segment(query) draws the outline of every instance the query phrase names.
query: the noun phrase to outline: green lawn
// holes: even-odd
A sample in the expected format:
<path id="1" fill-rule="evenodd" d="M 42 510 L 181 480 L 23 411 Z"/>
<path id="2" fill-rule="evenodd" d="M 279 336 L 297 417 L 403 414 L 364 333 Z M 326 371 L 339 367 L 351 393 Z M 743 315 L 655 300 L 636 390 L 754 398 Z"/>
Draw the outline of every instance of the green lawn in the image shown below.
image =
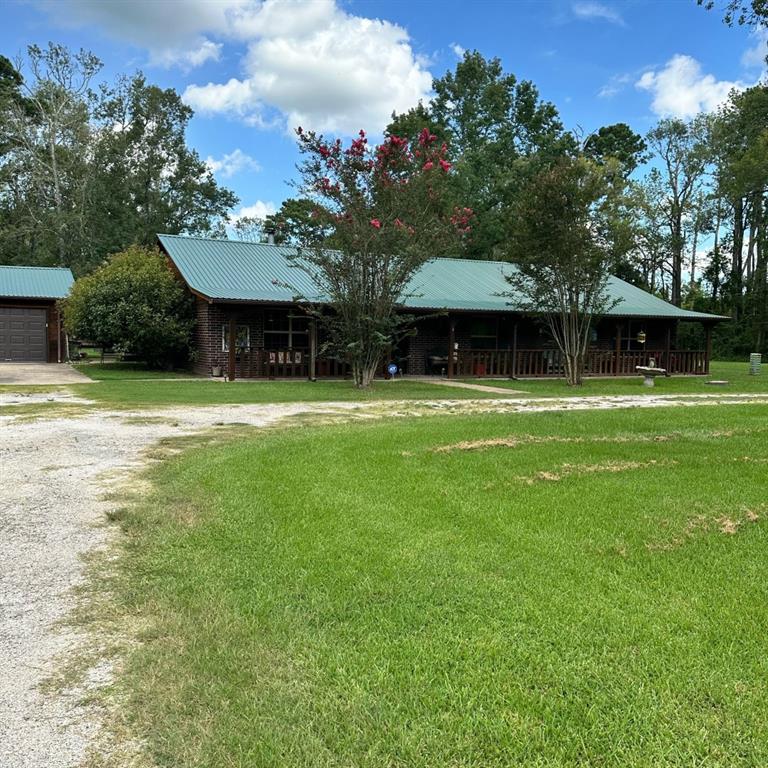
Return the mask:
<path id="1" fill-rule="evenodd" d="M 79 396 L 92 399 L 103 405 L 118 407 L 302 402 L 327 401 L 364 401 L 369 400 L 498 398 L 499 394 L 456 389 L 419 381 L 376 382 L 368 391 L 357 390 L 349 381 L 243 381 L 231 383 L 211 380 L 189 381 L 163 381 L 129 379 L 122 380 L 105 380 L 96 385 L 71 385 L 66 388 Z"/>
<path id="2" fill-rule="evenodd" d="M 237 440 L 188 450 L 149 470 L 156 489 L 121 513 L 125 547 L 117 566 L 117 603 L 143 642 L 132 646 L 118 684 L 125 721 L 159 766 L 465 767 L 488 766 L 759 766 L 768 764 L 768 412 L 764 405 L 519 415 L 441 416 L 239 433 Z M 483 449 L 472 442 L 496 440 Z"/>
<path id="3" fill-rule="evenodd" d="M 131 363 L 92 363 L 75 366 L 99 384 L 70 385 L 65 388 L 78 396 L 95 400 L 98 404 L 109 407 L 151 407 L 156 406 L 329 401 L 353 401 L 407 399 L 445 400 L 452 399 L 496 398 L 504 396 L 492 391 L 465 390 L 417 380 L 377 381 L 369 391 L 357 391 L 349 381 L 276 381 L 254 380 L 230 383 L 206 378 L 195 378 L 188 372 L 150 371 Z M 746 363 L 712 363 L 712 376 L 659 378 L 654 389 L 643 388 L 640 377 L 605 379 L 587 379 L 581 388 L 570 388 L 561 380 L 537 380 L 479 379 L 467 380 L 472 383 L 511 389 L 509 397 L 534 397 L 612 395 L 629 395 L 742 392 L 768 392 L 768 370 L 759 376 L 748 376 Z M 61 390 L 61 386 L 37 387 L 2 385 L 0 391 L 33 392 Z M 725 388 L 705 384 L 709 378 L 728 379 L 730 383 Z"/>
<path id="4" fill-rule="evenodd" d="M 251 403 L 273 403 L 315 401 L 340 401 L 406 399 L 459 399 L 504 397 L 497 393 L 446 387 L 424 381 L 400 380 L 393 382 L 377 381 L 369 391 L 357 391 L 349 381 L 241 381 L 230 383 L 202 378 L 198 380 L 162 381 L 170 374 L 139 369 L 129 363 L 81 366 L 84 373 L 101 381 L 98 386 L 80 385 L 69 387 L 75 394 L 94 399 L 105 405 L 127 407 L 184 404 L 197 405 Z M 747 363 L 713 363 L 711 377 L 676 377 L 657 379 L 657 386 L 651 390 L 642 386 L 641 378 L 587 379 L 583 387 L 575 389 L 567 386 L 563 381 L 539 380 L 512 381 L 508 380 L 471 380 L 475 383 L 524 391 L 526 396 L 540 397 L 580 395 L 629 394 L 755 392 L 768 392 L 768 371 L 760 376 L 749 376 Z M 728 387 L 714 387 L 705 383 L 708 378 L 729 379 Z M 175 374 L 181 378 L 190 374 Z M 510 397 L 518 396 L 511 392 Z"/>
<path id="5" fill-rule="evenodd" d="M 139 363 L 123 362 L 111 362 L 105 363 L 91 362 L 89 363 L 77 363 L 73 366 L 90 378 L 101 381 L 128 380 L 144 380 L 151 379 L 155 380 L 185 378 L 195 378 L 195 374 L 190 371 L 170 371 L 150 369 Z"/>
<path id="6" fill-rule="evenodd" d="M 570 387 L 561 379 L 524 379 L 520 380 L 500 379 L 464 379 L 477 383 L 485 383 L 491 386 L 521 390 L 535 397 L 563 396 L 618 395 L 697 393 L 740 392 L 768 392 L 768 367 L 764 367 L 761 375 L 755 376 L 748 374 L 749 366 L 747 362 L 712 362 L 710 376 L 686 376 L 656 377 L 654 389 L 643 387 L 641 376 L 608 378 L 585 378 L 583 386 L 576 388 Z M 717 386 L 706 384 L 711 380 L 726 380 L 730 383 L 726 386 Z"/>

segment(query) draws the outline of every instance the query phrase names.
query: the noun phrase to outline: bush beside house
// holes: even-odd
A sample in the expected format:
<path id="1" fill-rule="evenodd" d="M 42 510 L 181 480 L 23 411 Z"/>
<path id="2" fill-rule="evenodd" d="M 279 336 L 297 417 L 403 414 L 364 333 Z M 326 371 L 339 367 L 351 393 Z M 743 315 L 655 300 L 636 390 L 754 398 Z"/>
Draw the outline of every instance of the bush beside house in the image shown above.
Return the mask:
<path id="1" fill-rule="evenodd" d="M 191 333 L 194 324 L 192 300 L 172 272 L 158 249 L 132 245 L 126 250 L 111 257 L 108 262 L 89 275 L 78 280 L 64 306 L 64 320 L 67 333 L 76 338 L 87 339 L 103 347 L 114 348 L 133 355 L 151 367 L 171 367 L 188 363 Z"/>

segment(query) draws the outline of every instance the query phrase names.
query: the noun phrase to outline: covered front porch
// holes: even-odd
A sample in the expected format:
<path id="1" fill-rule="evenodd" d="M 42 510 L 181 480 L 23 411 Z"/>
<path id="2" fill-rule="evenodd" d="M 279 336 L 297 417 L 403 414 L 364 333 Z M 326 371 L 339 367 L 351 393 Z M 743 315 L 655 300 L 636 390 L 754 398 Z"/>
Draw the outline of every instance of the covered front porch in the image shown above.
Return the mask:
<path id="1" fill-rule="evenodd" d="M 542 324 L 533 319 L 512 313 L 498 314 L 468 312 L 425 315 L 416 321 L 414 334 L 403 340 L 382 362 L 379 375 L 386 376 L 389 363 L 397 365 L 399 374 L 453 378 L 555 378 L 565 376 L 564 358 L 551 342 Z M 200 372 L 236 378 L 294 379 L 345 378 L 351 373 L 345 361 L 322 354 L 321 330 L 297 307 L 257 307 L 238 305 L 218 305 L 216 325 L 207 336 L 211 341 L 210 368 Z M 701 349 L 682 349 L 677 346 L 679 320 L 629 317 L 605 319 L 595 325 L 585 363 L 585 376 L 635 376 L 637 366 L 645 366 L 652 359 L 670 375 L 708 375 L 711 356 L 711 324 L 705 324 L 705 343 Z"/>
<path id="2" fill-rule="evenodd" d="M 410 363 L 415 372 L 445 376 L 449 378 L 486 377 L 523 378 L 564 377 L 565 363 L 562 353 L 555 347 L 543 325 L 533 319 L 519 316 L 460 314 L 427 320 L 411 342 Z M 609 318 L 598 322 L 592 330 L 592 339 L 586 355 L 584 372 L 586 376 L 620 376 L 635 375 L 637 366 L 646 366 L 652 360 L 670 375 L 708 375 L 711 356 L 711 324 L 705 324 L 704 343 L 702 349 L 681 349 L 677 345 L 679 321 L 653 318 Z M 439 345 L 438 339 L 447 340 Z"/>

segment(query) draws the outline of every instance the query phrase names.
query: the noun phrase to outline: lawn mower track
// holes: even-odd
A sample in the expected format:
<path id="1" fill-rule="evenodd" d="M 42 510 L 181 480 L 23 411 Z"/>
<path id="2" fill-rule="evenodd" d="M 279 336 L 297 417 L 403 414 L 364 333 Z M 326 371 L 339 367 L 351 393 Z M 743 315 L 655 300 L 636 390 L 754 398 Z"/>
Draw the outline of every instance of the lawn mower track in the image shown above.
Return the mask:
<path id="1" fill-rule="evenodd" d="M 75 606 L 74 588 L 83 581 L 83 557 L 108 543 L 110 531 L 103 521 L 112 504 L 103 496 L 145 463 L 144 451 L 162 438 L 194 434 L 219 426 L 238 424 L 263 427 L 300 414 L 369 418 L 444 413 L 512 413 L 594 409 L 759 403 L 768 405 L 768 394 L 733 395 L 586 397 L 538 400 L 510 399 L 491 400 L 316 403 L 211 406 L 118 411 L 95 409 L 67 417 L 15 414 L 13 405 L 0 410 L 0 564 L 0 648 L 0 764 L 5 768 L 75 768 L 85 759 L 89 745 L 98 741 L 99 711 L 81 702 L 83 689 L 48 695 L 38 685 L 58 669 L 62 656 L 73 652 L 83 640 L 74 630 L 61 628 L 60 622 Z M 95 670 L 89 677 L 89 685 L 98 685 L 109 678 L 109 670 Z"/>

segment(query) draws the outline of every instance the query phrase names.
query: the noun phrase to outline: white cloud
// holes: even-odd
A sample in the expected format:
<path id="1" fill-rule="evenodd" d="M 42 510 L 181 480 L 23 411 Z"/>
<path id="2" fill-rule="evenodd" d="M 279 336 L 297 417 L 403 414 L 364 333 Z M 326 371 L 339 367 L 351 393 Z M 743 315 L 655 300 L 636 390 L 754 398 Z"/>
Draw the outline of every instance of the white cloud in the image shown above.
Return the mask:
<path id="1" fill-rule="evenodd" d="M 675 117 L 688 120 L 701 112 L 711 112 L 726 100 L 732 89 L 742 90 L 747 85 L 738 81 L 717 80 L 713 75 L 703 73 L 701 65 L 697 60 L 689 56 L 677 54 L 671 58 L 662 69 L 645 72 L 636 83 L 637 88 L 650 92 L 653 96 L 651 107 L 656 114 L 662 117 Z"/>
<path id="2" fill-rule="evenodd" d="M 232 152 L 225 154 L 222 158 L 216 159 L 210 156 L 205 160 L 206 164 L 214 174 L 226 179 L 231 177 L 240 172 L 246 170 L 257 172 L 261 170 L 261 167 L 255 159 L 238 148 Z"/>
<path id="3" fill-rule="evenodd" d="M 251 218 L 261 220 L 265 219 L 269 215 L 276 213 L 277 208 L 274 202 L 257 200 L 254 204 L 247 206 L 243 206 L 235 213 L 230 218 L 232 222 L 236 222 L 244 218 Z"/>
<path id="4" fill-rule="evenodd" d="M 624 27 L 625 23 L 620 13 L 616 9 L 602 3 L 587 0 L 583 2 L 575 2 L 572 6 L 572 11 L 578 19 L 607 21 Z"/>
<path id="5" fill-rule="evenodd" d="M 203 39 L 198 46 L 190 49 L 164 49 L 152 54 L 152 63 L 168 67 L 177 65 L 184 69 L 190 69 L 200 66 L 209 60 L 218 61 L 220 57 L 222 43 L 217 43 Z"/>
<path id="6" fill-rule="evenodd" d="M 455 56 L 460 59 L 463 59 L 465 52 L 466 54 L 466 49 L 460 45 L 456 43 L 451 43 L 450 47 Z"/>
<path id="7" fill-rule="evenodd" d="M 432 79 L 424 60 L 413 52 L 406 30 L 390 22 L 351 15 L 339 8 L 333 0 L 266 0 L 240 29 L 240 34 L 250 36 L 248 51 L 243 63 L 246 76 L 221 83 L 188 86 L 184 99 L 195 109 L 207 113 L 228 113 L 257 124 L 272 123 L 276 110 L 286 128 L 302 127 L 337 133 L 355 134 L 361 127 L 376 133 L 386 125 L 393 110 L 404 111 L 428 97 Z"/>
<path id="8" fill-rule="evenodd" d="M 413 51 L 406 29 L 390 22 L 347 13 L 335 0 L 174 0 L 35 0 L 62 26 L 96 25 L 109 35 L 148 50 L 151 63 L 190 69 L 220 58 L 224 43 L 244 43 L 247 51 L 241 62 L 242 75 L 228 80 L 189 85 L 184 95 L 187 102 L 201 112 L 230 114 L 258 126 L 293 128 L 299 124 L 317 130 L 353 134 L 363 127 L 375 133 L 386 125 L 393 110 L 404 111 L 429 97 L 432 79 L 426 58 Z"/>
<path id="9" fill-rule="evenodd" d="M 622 92 L 632 79 L 631 75 L 625 73 L 612 76 L 608 82 L 599 90 L 597 94 L 599 98 L 608 99 L 612 98 Z"/>
<path id="10" fill-rule="evenodd" d="M 766 59 L 768 56 L 768 28 L 763 27 L 755 29 L 752 33 L 752 36 L 756 41 L 754 46 L 746 50 L 742 56 L 741 62 L 744 67 L 751 70 L 763 70 L 766 66 Z"/>
<path id="11" fill-rule="evenodd" d="M 237 18 L 248 14 L 254 4 L 253 0 L 222 0 L 216 3 L 205 0 L 177 0 L 173 2 L 158 0 L 52 0 L 37 0 L 36 4 L 47 12 L 60 26 L 75 27 L 86 25 L 97 25 L 113 38 L 120 39 L 147 50 L 150 56 L 150 63 L 164 66 L 179 65 L 185 68 L 195 67 L 219 57 L 221 46 L 207 36 L 228 36 Z"/>

